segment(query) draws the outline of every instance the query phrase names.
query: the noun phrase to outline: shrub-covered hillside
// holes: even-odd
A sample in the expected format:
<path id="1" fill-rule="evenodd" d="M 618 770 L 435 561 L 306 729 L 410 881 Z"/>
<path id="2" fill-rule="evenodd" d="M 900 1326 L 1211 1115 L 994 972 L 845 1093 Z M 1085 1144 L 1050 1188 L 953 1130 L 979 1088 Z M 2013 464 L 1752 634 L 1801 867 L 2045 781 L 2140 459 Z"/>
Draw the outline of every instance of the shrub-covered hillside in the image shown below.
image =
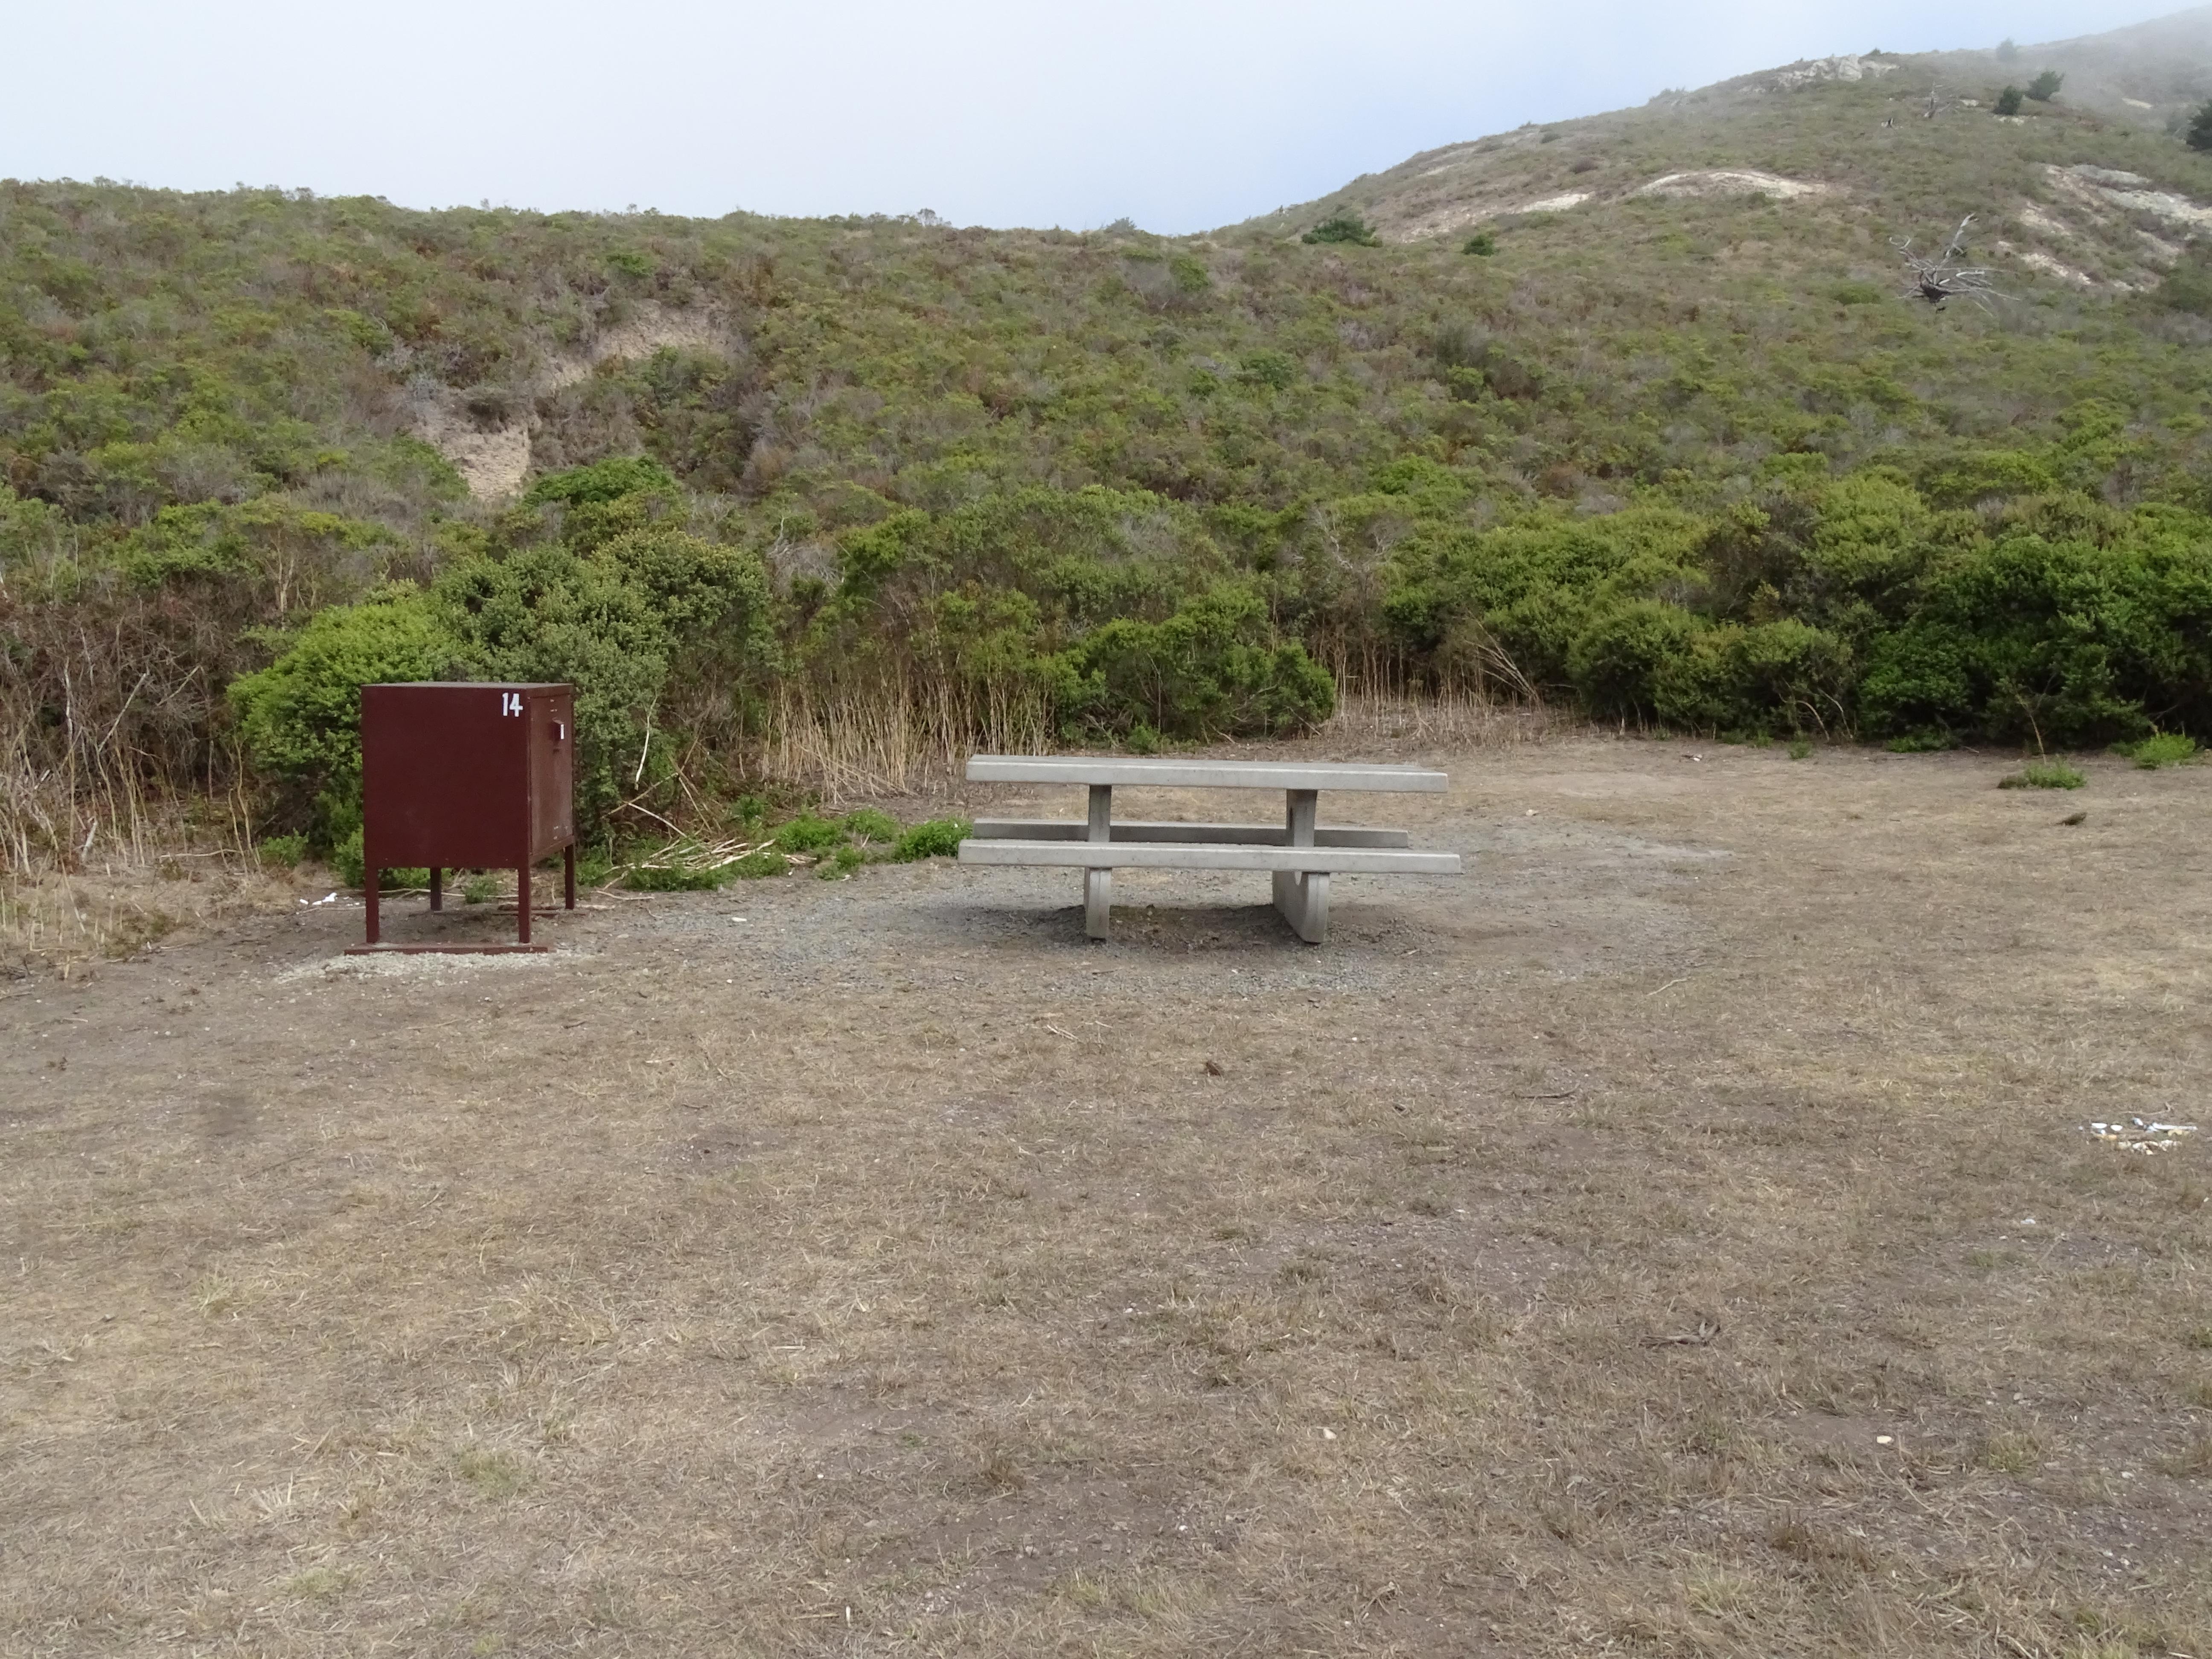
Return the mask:
<path id="1" fill-rule="evenodd" d="M 1919 114 L 1934 70 L 1910 59 L 1493 139 L 1401 169 L 1413 196 L 1361 181 L 1322 204 L 1205 237 L 960 229 L 933 222 L 415 210 L 271 190 L 196 197 L 105 184 L 0 184 L 0 857 L 18 864 L 77 850 L 161 793 L 228 791 L 269 828 L 343 833 L 352 687 L 375 677 L 482 674 L 574 678 L 584 691 L 596 820 L 693 812 L 763 770 L 861 780 L 970 743 L 1134 743 L 1295 731 L 1325 717 L 1343 684 L 1455 684 L 1575 703 L 1603 718 L 1708 730 L 2081 743 L 2212 724 L 2212 512 L 2205 433 L 2212 274 L 2189 216 L 2212 197 L 2212 161 L 2160 130 L 2051 100 L 2008 122 L 1956 83 Z M 1901 298 L 1896 236 L 1939 245 L 1965 215 L 2003 298 L 1936 307 Z M 1328 217 L 1367 213 L 1386 235 L 1309 239 Z"/>

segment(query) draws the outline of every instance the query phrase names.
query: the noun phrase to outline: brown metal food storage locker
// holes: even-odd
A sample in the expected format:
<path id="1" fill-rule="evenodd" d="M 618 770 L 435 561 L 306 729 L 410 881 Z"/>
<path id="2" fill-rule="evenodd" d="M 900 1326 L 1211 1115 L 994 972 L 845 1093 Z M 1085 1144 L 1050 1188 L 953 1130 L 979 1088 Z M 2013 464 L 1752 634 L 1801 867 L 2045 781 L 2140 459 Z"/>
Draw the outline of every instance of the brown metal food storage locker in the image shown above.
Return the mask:
<path id="1" fill-rule="evenodd" d="M 565 684 L 424 683 L 368 685 L 362 690 L 361 722 L 367 944 L 356 950 L 543 950 L 531 945 L 531 870 L 556 850 L 564 854 L 566 907 L 575 907 L 573 688 Z M 442 908 L 442 877 L 447 867 L 513 868 L 518 872 L 518 942 L 514 945 L 380 946 L 379 870 L 416 866 L 429 867 L 431 910 Z"/>

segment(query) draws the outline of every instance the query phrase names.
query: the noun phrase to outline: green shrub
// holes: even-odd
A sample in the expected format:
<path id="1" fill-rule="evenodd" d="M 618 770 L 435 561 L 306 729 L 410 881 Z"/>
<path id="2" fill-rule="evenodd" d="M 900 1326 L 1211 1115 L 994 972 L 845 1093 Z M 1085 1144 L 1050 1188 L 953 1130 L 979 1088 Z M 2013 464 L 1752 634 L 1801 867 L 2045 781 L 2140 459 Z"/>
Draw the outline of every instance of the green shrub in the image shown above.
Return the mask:
<path id="1" fill-rule="evenodd" d="M 616 457 L 592 465 L 550 473 L 535 481 L 524 499 L 530 503 L 555 502 L 574 504 L 609 502 L 635 494 L 673 491 L 678 488 L 675 477 L 660 463 L 645 457 Z"/>
<path id="2" fill-rule="evenodd" d="M 2155 769 L 2188 763 L 2195 758 L 2199 748 L 2195 739 L 2180 733 L 2159 733 L 2135 743 L 2115 745 L 2115 751 L 2133 761 L 2142 769 Z"/>
<path id="3" fill-rule="evenodd" d="M 309 852 L 308 838 L 303 834 L 294 833 L 264 837 L 256 848 L 260 861 L 271 868 L 290 870 L 303 862 Z"/>
<path id="4" fill-rule="evenodd" d="M 847 830 L 838 823 L 805 813 L 778 826 L 772 838 L 775 848 L 786 854 L 809 854 L 823 852 L 843 842 Z"/>
<path id="5" fill-rule="evenodd" d="M 2032 100 L 2046 102 L 2055 98 L 2063 82 L 2064 76 L 2053 70 L 2046 70 L 2038 74 L 2029 83 L 2026 89 L 2026 95 Z"/>
<path id="6" fill-rule="evenodd" d="M 1870 641 L 1857 696 L 1863 722 L 1876 735 L 1927 730 L 1977 732 L 1991 740 L 2033 740 L 2072 747 L 2139 736 L 2149 726 L 2146 708 L 2172 711 L 2190 726 L 2212 714 L 2212 544 L 2195 521 L 2166 515 L 2133 537 L 2113 536 L 2110 525 L 2049 522 L 2050 535 L 2021 528 L 1948 556 L 1918 586 L 1909 617 Z"/>
<path id="7" fill-rule="evenodd" d="M 2007 775 L 1999 781 L 1999 788 L 2077 789 L 2087 781 L 2081 772 L 2063 762 L 2045 759 L 2027 763 L 2019 771 Z"/>
<path id="8" fill-rule="evenodd" d="M 305 824 L 313 843 L 330 849 L 359 821 L 359 692 L 362 684 L 454 678 L 458 646 L 420 592 L 395 585 L 356 605 L 331 607 L 313 616 L 270 666 L 234 681 L 228 692 L 247 750 L 264 774 L 282 782 L 290 800 L 285 815 Z"/>
<path id="9" fill-rule="evenodd" d="M 500 889 L 498 882 L 488 873 L 479 872 L 469 877 L 461 886 L 461 898 L 465 904 L 474 905 L 489 902 L 497 896 Z"/>
<path id="10" fill-rule="evenodd" d="M 929 820 L 912 827 L 900 837 L 891 855 L 896 861 L 912 861 L 926 858 L 957 856 L 959 843 L 971 833 L 972 826 L 968 821 L 956 818 Z"/>
<path id="11" fill-rule="evenodd" d="M 2190 149 L 2201 152 L 2212 151 L 2212 100 L 2208 100 L 2194 112 L 2185 131 L 2185 141 Z"/>
<path id="12" fill-rule="evenodd" d="M 1380 237 L 1357 216 L 1347 211 L 1341 211 L 1321 222 L 1302 235 L 1301 241 L 1309 244 L 1348 244 L 1369 246 L 1380 246 Z"/>
<path id="13" fill-rule="evenodd" d="M 791 868 L 790 860 L 771 846 L 757 849 L 726 867 L 734 878 L 749 880 L 786 875 Z"/>
<path id="14" fill-rule="evenodd" d="M 902 829 L 896 820 L 878 810 L 864 808 L 848 814 L 843 820 L 842 827 L 845 834 L 865 845 L 889 846 L 896 843 L 901 836 Z"/>
<path id="15" fill-rule="evenodd" d="M 1299 372 L 1297 362 L 1287 354 L 1274 350 L 1260 350 L 1245 354 L 1240 360 L 1238 379 L 1243 383 L 1278 391 L 1285 390 L 1297 382 Z"/>
<path id="16" fill-rule="evenodd" d="M 1790 759 L 1796 761 L 1808 758 L 1813 751 L 1813 744 L 1808 739 L 1796 738 L 1789 743 L 1787 752 Z"/>
<path id="17" fill-rule="evenodd" d="M 567 683 L 574 686 L 577 828 L 587 837 L 622 800 L 669 777 L 670 744 L 655 750 L 647 727 L 655 710 L 704 683 L 737 681 L 770 650 L 767 629 L 771 601 L 764 571 L 756 555 L 664 528 L 651 527 L 617 536 L 583 554 L 562 546 L 532 546 L 501 560 L 482 556 L 460 560 L 440 576 L 430 596 L 439 618 L 473 676 L 491 680 Z"/>
<path id="18" fill-rule="evenodd" d="M 1679 711 L 1700 694 L 1692 649 L 1704 627 L 1699 619 L 1678 606 L 1655 600 L 1638 599 L 1601 609 L 1575 636 L 1567 653 L 1567 672 L 1589 713 L 1600 719 L 1640 720 L 1658 715 L 1662 676 L 1672 668 L 1667 696 L 1671 709 Z"/>
<path id="19" fill-rule="evenodd" d="M 1247 586 L 1225 586 L 1185 602 L 1173 616 L 1158 623 L 1123 618 L 1105 623 L 1054 659 L 1054 706 L 1067 734 L 1120 735 L 1143 723 L 1162 735 L 1181 738 L 1282 735 L 1311 728 L 1334 709 L 1334 683 L 1299 644 L 1280 639 L 1258 593 Z"/>
<path id="20" fill-rule="evenodd" d="M 1462 254 L 1487 257 L 1496 254 L 1498 250 L 1495 236 L 1492 232 L 1486 230 L 1477 233 L 1468 239 L 1462 246 Z"/>
<path id="21" fill-rule="evenodd" d="M 1999 94 L 1995 106 L 1995 114 L 2004 117 L 2017 116 L 2021 106 L 2023 94 L 2018 87 L 2008 86 Z"/>

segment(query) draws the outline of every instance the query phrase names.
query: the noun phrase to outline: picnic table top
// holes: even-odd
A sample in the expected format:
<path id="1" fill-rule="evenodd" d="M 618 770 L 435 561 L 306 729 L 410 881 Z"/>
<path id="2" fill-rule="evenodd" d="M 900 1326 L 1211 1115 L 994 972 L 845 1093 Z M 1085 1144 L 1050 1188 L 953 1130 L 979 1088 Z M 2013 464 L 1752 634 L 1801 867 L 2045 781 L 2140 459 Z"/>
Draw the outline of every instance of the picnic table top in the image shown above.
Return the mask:
<path id="1" fill-rule="evenodd" d="M 1055 783 L 1112 787 L 1240 787 L 1291 790 L 1340 790 L 1441 793 L 1448 787 L 1444 772 L 1413 767 L 1381 764 L 1171 759 L 1117 757 L 976 755 L 968 762 L 966 778 L 974 782 Z"/>

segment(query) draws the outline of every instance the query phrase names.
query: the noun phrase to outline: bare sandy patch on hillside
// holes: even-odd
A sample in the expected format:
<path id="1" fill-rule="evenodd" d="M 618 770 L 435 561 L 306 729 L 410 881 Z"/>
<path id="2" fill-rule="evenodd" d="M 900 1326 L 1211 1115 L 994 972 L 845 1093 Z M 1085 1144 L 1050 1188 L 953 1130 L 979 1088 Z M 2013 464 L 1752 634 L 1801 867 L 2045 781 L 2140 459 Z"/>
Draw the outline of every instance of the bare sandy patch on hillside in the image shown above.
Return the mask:
<path id="1" fill-rule="evenodd" d="M 534 412 L 489 428 L 480 427 L 460 408 L 459 393 L 442 388 L 417 410 L 416 433 L 439 450 L 460 474 L 473 496 L 482 500 L 504 499 L 518 492 L 529 475 Z M 556 354 L 527 390 L 532 397 L 582 382 L 602 362 L 641 359 L 665 348 L 722 354 L 730 349 L 726 325 L 711 313 L 670 309 L 647 301 L 623 321 L 601 331 L 580 353 Z"/>
<path id="2" fill-rule="evenodd" d="M 1704 169 L 1668 174 L 1640 186 L 1633 194 L 1646 196 L 1696 198 L 1761 194 L 1783 201 L 1836 194 L 1836 187 L 1826 184 L 1796 179 L 1755 169 Z"/>
<path id="3" fill-rule="evenodd" d="M 2066 167 L 2053 164 L 2045 167 L 2045 177 L 2069 199 L 2090 210 L 2100 220 L 2109 221 L 2113 209 L 2149 216 L 2190 237 L 2212 232 L 2212 210 L 2178 193 L 2156 190 L 2148 178 L 2133 173 L 2083 164 Z"/>
<path id="4" fill-rule="evenodd" d="M 46 976 L 0 988 L 0 1653 L 488 1653 L 1480 1656 L 2212 1652 L 2212 1126 L 2203 1111 L 2212 890 L 2197 879 L 2212 766 L 2148 774 L 2093 756 L 2080 793 L 1998 790 L 2014 758 L 1578 739 L 1473 747 L 1376 739 L 1284 751 L 1442 764 L 1449 793 L 1324 804 L 1467 856 L 1461 880 L 1344 879 L 1328 947 L 1298 945 L 1253 875 L 1132 872 L 1117 884 L 1114 940 L 1085 941 L 1073 872 L 909 865 L 617 902 L 543 923 L 555 954 L 472 969 L 349 966 L 360 911 L 289 904 L 64 986 Z M 2208 1126 L 2156 1155 L 2099 1141 L 2087 1124 L 2136 1116 Z M 508 917 L 392 906 L 393 936 L 504 933 Z M 1068 791 L 978 791 L 936 807 L 1079 814 Z M 1143 816 L 1249 815 L 1251 800 L 1164 793 L 1126 804 Z"/>

